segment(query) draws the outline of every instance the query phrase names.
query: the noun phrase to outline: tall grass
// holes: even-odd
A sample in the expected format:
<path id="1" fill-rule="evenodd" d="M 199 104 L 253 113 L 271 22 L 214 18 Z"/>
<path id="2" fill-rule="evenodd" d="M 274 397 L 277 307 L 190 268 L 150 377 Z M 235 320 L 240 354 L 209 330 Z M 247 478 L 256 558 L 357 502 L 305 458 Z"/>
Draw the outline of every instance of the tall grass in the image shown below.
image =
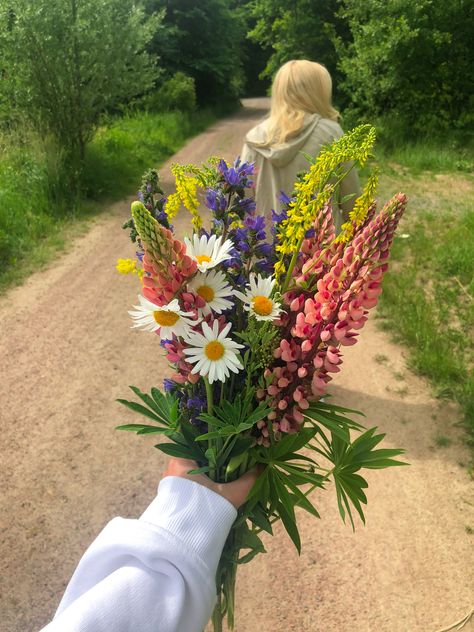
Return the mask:
<path id="1" fill-rule="evenodd" d="M 60 154 L 54 146 L 31 133 L 0 139 L 0 291 L 23 278 L 33 270 L 50 260 L 64 244 L 64 237 L 70 225 L 99 211 L 105 201 L 116 199 L 133 191 L 144 169 L 152 165 L 158 165 L 171 155 L 191 136 L 200 132 L 215 120 L 216 116 L 213 111 L 198 111 L 192 114 L 182 114 L 178 112 L 158 113 L 131 113 L 119 119 L 111 119 L 100 128 L 87 148 L 85 165 L 82 177 L 82 195 L 72 195 Z"/>
<path id="2" fill-rule="evenodd" d="M 440 134 L 438 129 L 427 130 L 424 136 L 413 135 L 410 129 L 399 120 L 384 118 L 374 122 L 377 129 L 377 157 L 384 162 L 390 162 L 402 165 L 413 174 L 418 174 L 425 171 L 442 172 L 458 171 L 468 173 L 474 171 L 474 136 L 465 132 L 453 131 L 449 134 Z"/>
<path id="3" fill-rule="evenodd" d="M 391 175 L 389 186 L 393 189 L 394 181 L 398 181 L 401 190 L 411 189 L 408 210 L 394 244 L 391 269 L 385 279 L 380 308 L 383 327 L 391 331 L 398 340 L 407 344 L 410 364 L 419 373 L 430 379 L 438 396 L 455 399 L 461 405 L 468 434 L 468 442 L 474 447 L 474 215 L 472 208 L 474 197 L 474 180 L 468 177 L 448 176 L 441 182 L 429 174 L 415 177 Z"/>

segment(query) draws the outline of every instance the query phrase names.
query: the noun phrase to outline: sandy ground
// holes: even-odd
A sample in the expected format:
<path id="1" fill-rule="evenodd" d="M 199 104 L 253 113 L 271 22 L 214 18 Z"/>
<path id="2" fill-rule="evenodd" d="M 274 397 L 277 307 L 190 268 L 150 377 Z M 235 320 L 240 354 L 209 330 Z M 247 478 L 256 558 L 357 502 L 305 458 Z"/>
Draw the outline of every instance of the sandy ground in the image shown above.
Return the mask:
<path id="1" fill-rule="evenodd" d="M 137 517 L 151 499 L 164 464 L 162 454 L 152 449 L 153 441 L 114 431 L 114 426 L 132 419 L 114 400 L 128 395 L 128 383 L 145 388 L 159 384 L 167 371 L 158 346 L 148 335 L 131 330 L 127 311 L 137 295 L 137 279 L 118 276 L 114 270 L 115 258 L 133 253 L 120 223 L 128 216 L 130 200 L 123 200 L 96 221 L 86 236 L 78 237 L 63 257 L 0 300 L 0 339 L 1 361 L 0 402 L 2 461 L 0 523 L 0 632 L 34 632 L 49 621 L 79 557 L 104 524 L 115 515 Z M 334 495 L 328 490 L 314 499 L 323 517 L 321 522 L 301 513 L 303 554 L 298 558 L 284 532 L 266 540 L 268 551 L 239 572 L 236 632 L 298 631 L 327 632 L 434 632 L 460 618 L 474 606 L 474 535 L 467 533 L 474 525 L 474 489 L 464 466 L 469 457 L 462 445 L 455 407 L 432 398 L 426 384 L 406 369 L 403 349 L 393 345 L 372 323 L 364 330 L 362 343 L 346 351 L 344 369 L 332 390 L 342 404 L 367 411 L 369 421 L 388 433 L 386 446 L 406 446 L 411 467 L 371 473 L 366 527 L 359 526 L 355 534 L 339 520 Z M 190 141 L 172 160 L 197 163 L 213 153 L 231 159 L 238 153 L 244 133 L 264 114 L 265 100 L 247 100 L 245 109 Z M 450 448 L 436 448 L 435 439 L 439 432 L 453 439 Z M 188 218 L 182 214 L 177 221 L 179 232 L 186 229 Z M 375 359 L 382 354 L 389 359 L 382 364 Z M 474 630 L 472 621 L 464 630 Z"/>

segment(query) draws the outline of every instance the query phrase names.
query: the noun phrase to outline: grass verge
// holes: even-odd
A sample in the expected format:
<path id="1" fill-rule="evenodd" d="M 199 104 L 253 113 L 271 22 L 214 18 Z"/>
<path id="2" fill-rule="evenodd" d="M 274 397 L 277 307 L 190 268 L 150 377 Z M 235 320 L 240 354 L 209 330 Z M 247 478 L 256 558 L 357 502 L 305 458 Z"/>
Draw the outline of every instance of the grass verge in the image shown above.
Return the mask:
<path id="1" fill-rule="evenodd" d="M 392 333 L 397 341 L 405 343 L 408 348 L 410 365 L 416 372 L 429 378 L 438 397 L 452 398 L 460 404 L 468 434 L 468 443 L 474 448 L 474 217 L 472 210 L 474 196 L 474 177 L 466 175 L 425 173 L 412 176 L 406 167 L 392 166 L 381 181 L 382 197 L 397 189 L 405 191 L 409 197 L 409 206 L 394 243 L 391 269 L 385 278 L 379 313 L 382 327 Z"/>
<path id="2" fill-rule="evenodd" d="M 82 180 L 84 194 L 78 198 L 71 199 L 60 159 L 55 149 L 31 135 L 25 139 L 0 139 L 1 156 L 0 161 L 0 292 L 21 281 L 35 270 L 49 262 L 67 243 L 66 236 L 74 226 L 74 232 L 82 230 L 89 219 L 103 209 L 105 203 L 131 193 L 137 185 L 144 170 L 151 165 L 158 165 L 180 148 L 187 139 L 205 129 L 218 117 L 212 110 L 201 110 L 189 115 L 177 112 L 161 113 L 131 113 L 119 119 L 111 120 L 99 129 L 87 149 L 85 166 Z"/>

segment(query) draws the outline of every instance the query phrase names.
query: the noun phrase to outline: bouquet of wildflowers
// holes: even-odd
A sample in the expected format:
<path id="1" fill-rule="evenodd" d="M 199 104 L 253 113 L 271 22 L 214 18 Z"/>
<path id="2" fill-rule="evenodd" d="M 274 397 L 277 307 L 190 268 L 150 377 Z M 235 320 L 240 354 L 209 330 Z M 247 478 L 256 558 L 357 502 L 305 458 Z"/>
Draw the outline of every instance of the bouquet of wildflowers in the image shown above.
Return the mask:
<path id="1" fill-rule="evenodd" d="M 394 459 L 403 450 L 379 448 L 383 435 L 353 419 L 362 414 L 331 403 L 327 397 L 328 384 L 341 369 L 344 347 L 354 345 L 371 309 L 377 304 L 394 234 L 407 201 L 403 194 L 396 195 L 377 214 L 374 197 L 377 176 L 371 175 L 361 196 L 356 199 L 348 222 L 336 236 L 331 211 L 341 181 L 349 169 L 368 160 L 376 136 L 372 127 L 362 125 L 324 149 L 298 179 L 291 197 L 282 196 L 283 211 L 268 218 L 259 215 L 254 200 L 246 194 L 252 186 L 253 165 L 212 159 L 203 167 L 173 165 L 177 191 L 165 199 L 155 171 L 146 174 L 139 201 L 132 203 L 132 219 L 126 224 L 138 249 L 136 260 L 120 260 L 121 272 L 134 272 L 141 278 L 141 293 L 131 314 L 133 325 L 156 335 L 173 370 L 161 391 L 154 387 L 149 394 L 131 386 L 139 401 L 118 400 L 149 421 L 119 427 L 140 434 L 163 434 L 168 440 L 155 446 L 166 454 L 196 461 L 195 472 L 204 473 L 216 481 L 228 483 L 259 463 L 262 472 L 240 511 L 224 548 L 216 579 L 218 600 L 213 617 L 214 630 L 221 630 L 224 615 L 233 628 L 235 579 L 238 566 L 264 550 L 260 532 L 272 533 L 272 524 L 279 519 L 299 552 L 300 540 L 295 517 L 296 505 L 319 517 L 309 493 L 334 484 L 340 514 L 354 525 L 354 510 L 363 521 L 366 482 L 359 472 L 364 468 L 381 468 L 402 464 Z M 174 235 L 172 221 L 182 204 L 192 215 L 193 234 L 183 240 Z M 207 206 L 207 228 L 203 228 L 198 194 Z"/>

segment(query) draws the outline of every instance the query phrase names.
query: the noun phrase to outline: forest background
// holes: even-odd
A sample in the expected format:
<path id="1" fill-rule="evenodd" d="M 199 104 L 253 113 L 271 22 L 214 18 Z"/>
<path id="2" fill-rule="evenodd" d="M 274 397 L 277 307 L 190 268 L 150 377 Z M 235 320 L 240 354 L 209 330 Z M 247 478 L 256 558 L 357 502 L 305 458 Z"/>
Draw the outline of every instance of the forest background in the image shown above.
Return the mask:
<path id="1" fill-rule="evenodd" d="M 459 401 L 470 444 L 474 444 L 473 304 L 474 300 L 473 126 L 474 118 L 474 4 L 466 0 L 203 0 L 0 0 L 0 291 L 21 280 L 52 258 L 92 215 L 107 208 L 107 203 L 137 189 L 141 173 L 172 155 L 183 142 L 238 106 L 240 97 L 265 95 L 277 68 L 288 59 L 303 58 L 324 62 L 334 78 L 334 102 L 343 114 L 342 125 L 346 130 L 363 121 L 376 124 L 379 140 L 376 158 L 384 170 L 380 188 L 412 190 L 410 218 L 394 250 L 394 272 L 388 277 L 379 314 L 381 325 L 408 344 L 411 366 L 431 380 L 437 395 Z M 438 436 L 438 447 L 447 445 L 448 437 Z"/>

